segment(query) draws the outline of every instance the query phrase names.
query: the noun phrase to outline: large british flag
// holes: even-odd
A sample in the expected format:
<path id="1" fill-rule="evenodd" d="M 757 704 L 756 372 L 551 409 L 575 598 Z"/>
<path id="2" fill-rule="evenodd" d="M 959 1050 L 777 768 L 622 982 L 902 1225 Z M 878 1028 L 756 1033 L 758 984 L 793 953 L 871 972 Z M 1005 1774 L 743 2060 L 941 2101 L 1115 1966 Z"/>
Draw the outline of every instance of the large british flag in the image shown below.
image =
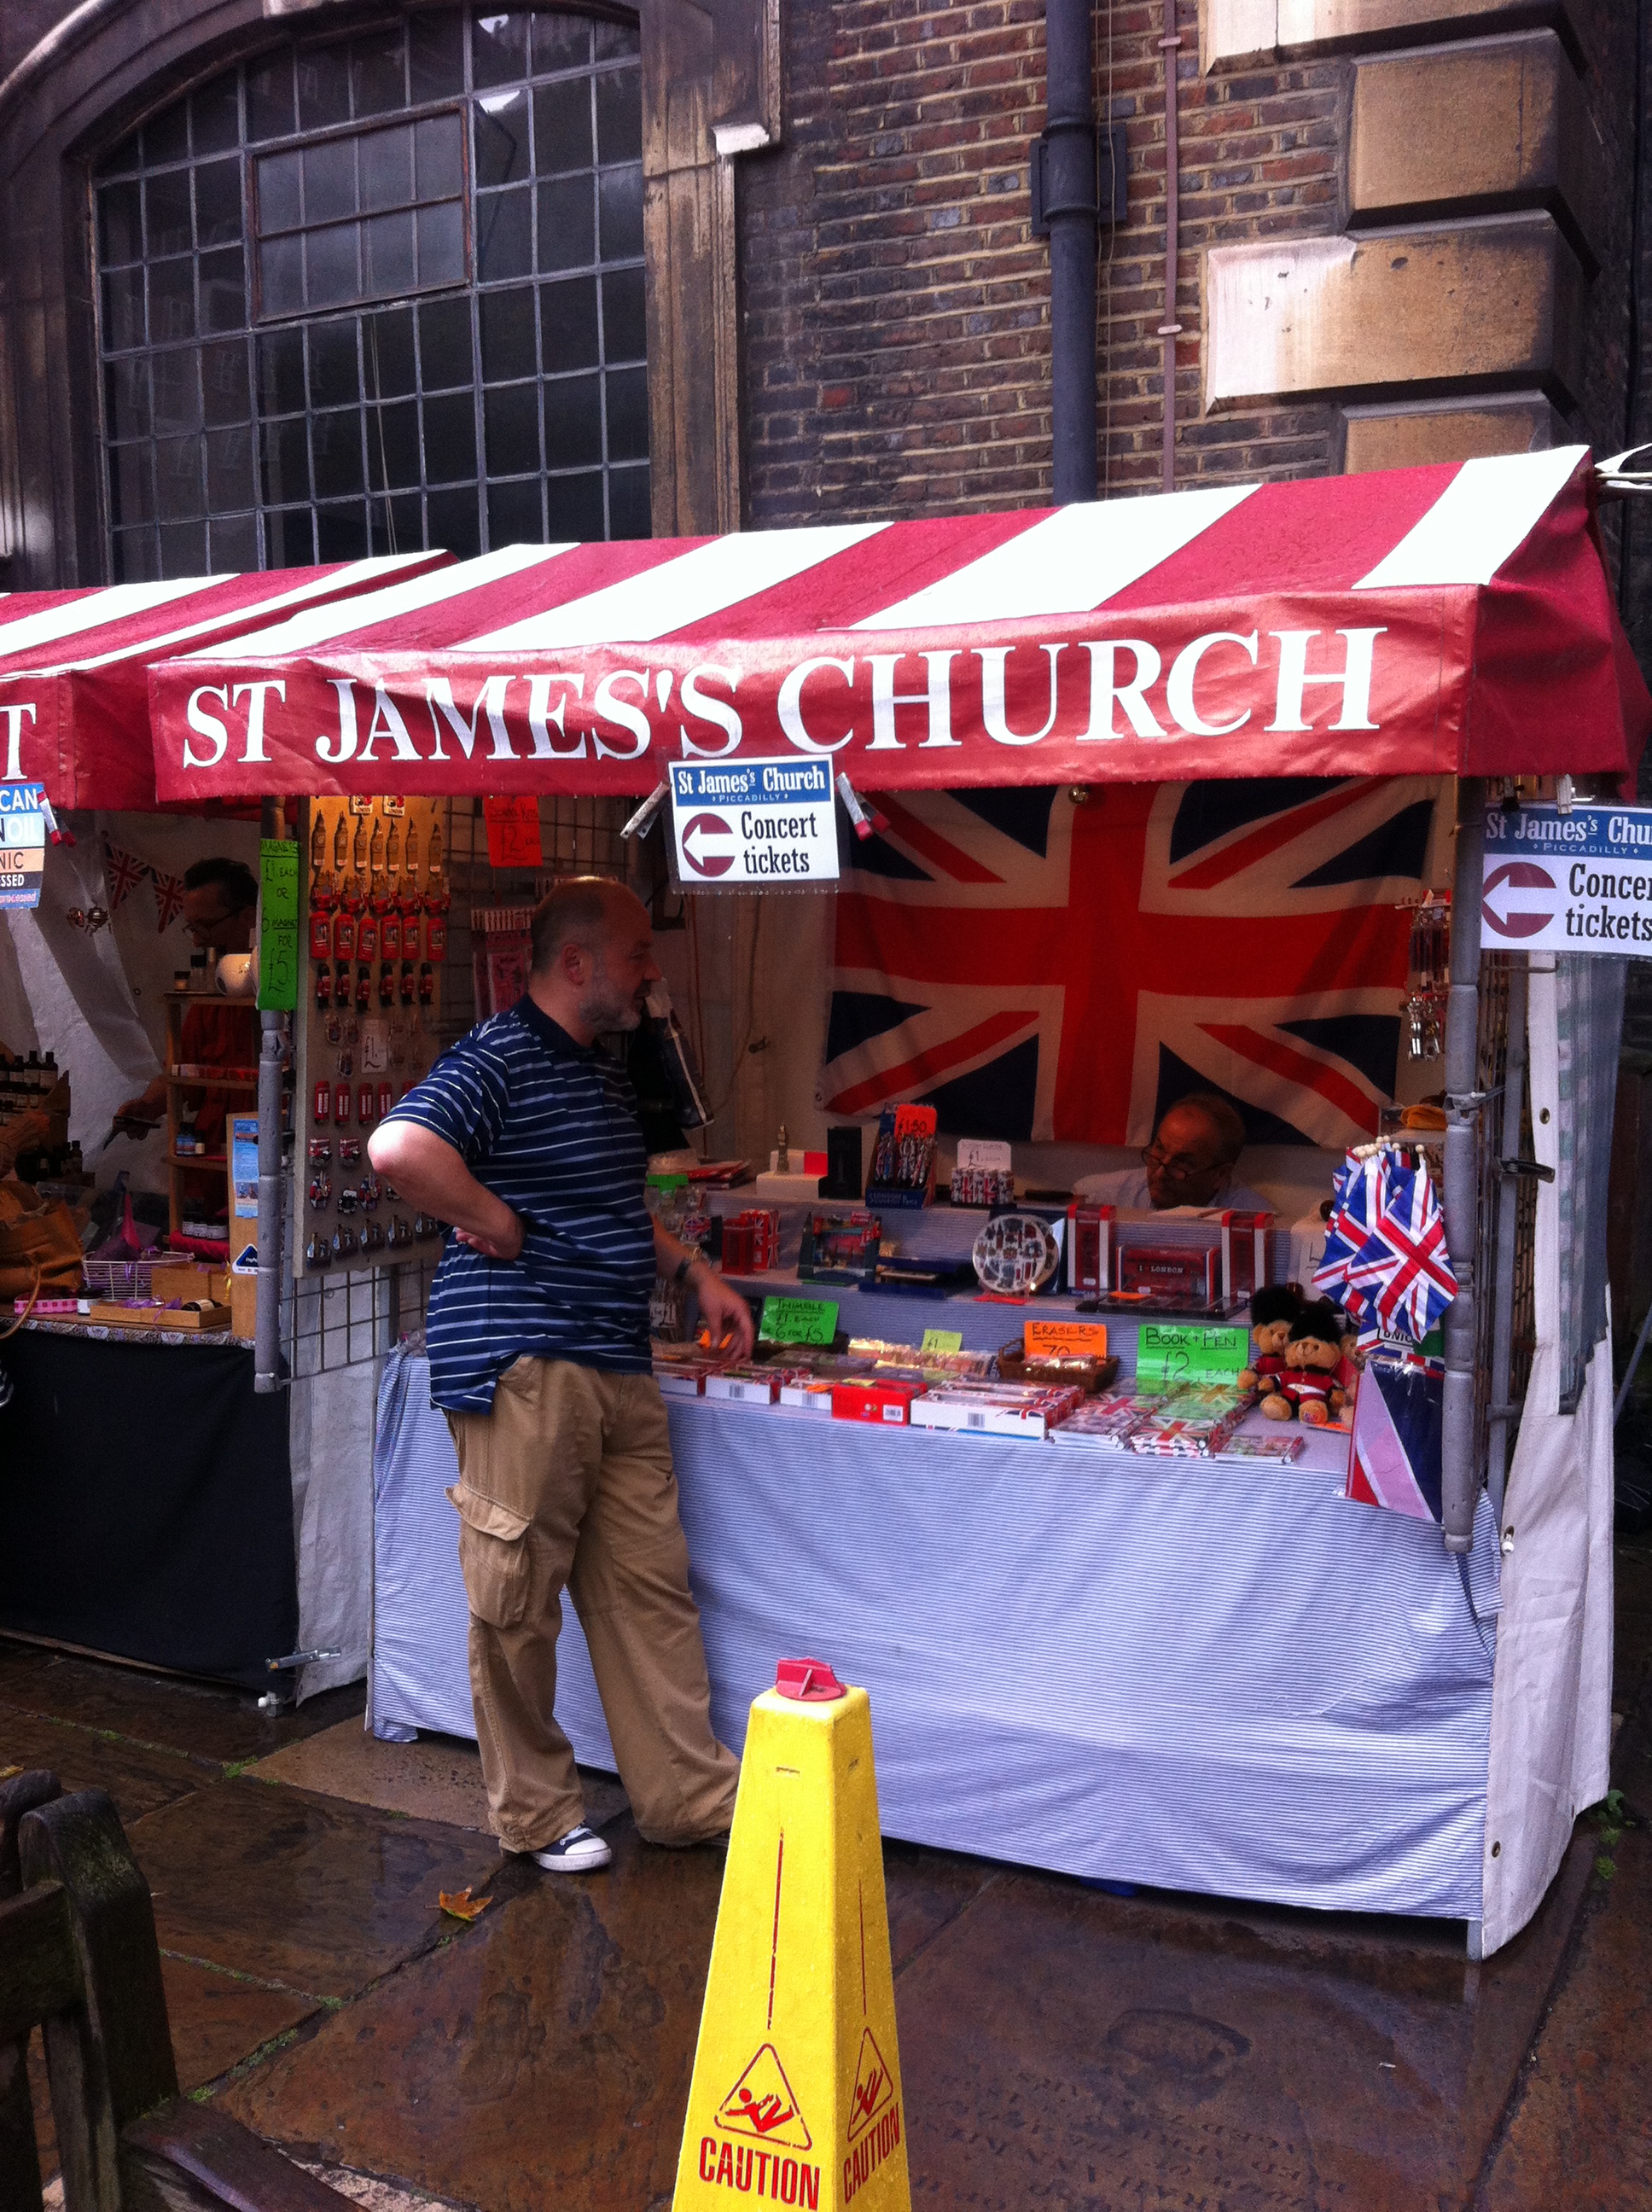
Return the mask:
<path id="1" fill-rule="evenodd" d="M 849 850 L 837 902 L 835 966 L 821 1098 L 829 1114 L 865 1117 L 894 1099 L 930 1101 L 949 1133 L 1107 1143 L 1145 1143 L 1168 1103 L 1193 1089 L 1224 1093 L 1243 1115 L 1251 1141 L 1343 1146 L 1371 1135 L 1394 1081 L 1410 918 L 1403 905 L 1439 875 L 1440 788 L 1432 780 L 1297 780 L 1094 787 L 1082 801 L 1064 787 L 878 794 L 888 831 Z"/>

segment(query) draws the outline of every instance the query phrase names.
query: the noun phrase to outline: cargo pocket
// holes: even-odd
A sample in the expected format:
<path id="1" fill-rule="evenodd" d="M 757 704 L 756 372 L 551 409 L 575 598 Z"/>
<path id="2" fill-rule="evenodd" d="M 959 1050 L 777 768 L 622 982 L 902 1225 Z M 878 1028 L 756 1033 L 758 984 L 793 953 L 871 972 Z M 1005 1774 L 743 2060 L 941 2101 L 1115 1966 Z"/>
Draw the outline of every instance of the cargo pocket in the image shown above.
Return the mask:
<path id="1" fill-rule="evenodd" d="M 480 1621 L 501 1630 L 519 1626 L 526 1612 L 530 1591 L 531 1564 L 528 1543 L 529 1517 L 477 1494 L 461 1483 L 447 1489 L 446 1494 L 460 1516 L 459 1559 L 470 1610 Z"/>

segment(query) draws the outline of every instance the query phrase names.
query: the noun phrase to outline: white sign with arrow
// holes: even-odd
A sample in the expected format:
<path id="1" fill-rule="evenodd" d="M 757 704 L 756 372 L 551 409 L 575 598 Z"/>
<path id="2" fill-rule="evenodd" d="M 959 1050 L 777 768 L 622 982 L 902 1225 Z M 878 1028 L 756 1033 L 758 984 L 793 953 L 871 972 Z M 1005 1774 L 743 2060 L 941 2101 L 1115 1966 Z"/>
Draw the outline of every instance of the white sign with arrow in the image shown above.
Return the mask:
<path id="1" fill-rule="evenodd" d="M 793 758 L 677 763 L 670 768 L 673 829 L 680 881 L 684 890 L 778 889 L 837 880 L 839 866 L 833 783 L 829 761 Z"/>
<path id="2" fill-rule="evenodd" d="M 1557 951 L 1652 958 L 1652 810 L 1592 800 L 1563 813 L 1555 805 L 1523 805 L 1516 811 L 1492 808 L 1486 816 L 1481 912 L 1483 947 L 1487 950 Z"/>

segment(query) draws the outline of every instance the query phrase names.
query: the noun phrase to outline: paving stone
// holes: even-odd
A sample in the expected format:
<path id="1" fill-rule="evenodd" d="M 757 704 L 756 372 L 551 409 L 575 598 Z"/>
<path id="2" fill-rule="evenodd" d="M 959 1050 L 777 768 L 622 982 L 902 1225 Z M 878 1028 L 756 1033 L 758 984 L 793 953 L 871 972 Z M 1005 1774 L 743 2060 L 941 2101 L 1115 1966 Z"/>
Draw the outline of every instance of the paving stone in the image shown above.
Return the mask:
<path id="1" fill-rule="evenodd" d="M 93 1729 L 47 1720 L 0 1706 L 0 1767 L 42 1768 L 55 1773 L 66 1792 L 94 1786 L 106 1790 L 113 1800 L 123 1822 L 129 1827 L 146 1815 L 218 1780 L 217 1770 L 173 1753 L 109 1737 Z"/>
<path id="2" fill-rule="evenodd" d="M 162 1948 L 317 1996 L 349 1996 L 433 1941 L 444 1927 L 437 1893 L 471 1886 L 480 1893 L 500 1860 L 492 1840 L 437 1824 L 406 1820 L 246 1778 L 225 1781 L 144 1821 L 130 1838 L 154 1894 L 157 1929 Z"/>
<path id="3" fill-rule="evenodd" d="M 173 2044 L 181 2090 L 187 2092 L 215 2081 L 278 2036 L 298 2026 L 318 2008 L 313 2000 L 182 1960 L 162 1958 L 162 1975 Z M 57 2149 L 41 2040 L 37 2029 L 31 2043 L 29 2071 L 44 2179 L 57 2171 Z"/>
<path id="4" fill-rule="evenodd" d="M 1616 1870 L 1610 1881 L 1596 1881 L 1576 1951 L 1525 2074 L 1507 2128 L 1476 2200 L 1477 2212 L 1644 2212 L 1652 2201 L 1652 1832 L 1641 1828 L 1625 1832 L 1612 1855 Z"/>
<path id="5" fill-rule="evenodd" d="M 117 1732 L 127 1738 L 222 1764 L 262 1757 L 364 1710 L 365 1686 L 360 1683 L 323 1693 L 278 1718 L 258 1712 L 255 1698 L 234 1689 L 153 1674 L 112 1662 L 70 1656 L 41 1647 L 0 1639 L 0 1705 Z"/>
<path id="6" fill-rule="evenodd" d="M 651 1850 L 626 1822 L 616 1833 L 612 1870 L 582 1878 L 543 1878 L 326 2021 L 313 2039 L 275 2057 L 224 2093 L 227 2107 L 260 2134 L 311 2155 L 322 2149 L 347 2166 L 500 2212 L 540 2212 L 549 2205 L 578 2206 L 580 2212 L 641 2212 L 671 2190 L 724 1863 L 718 1853 Z"/>
<path id="7" fill-rule="evenodd" d="M 1010 2212 L 1036 2204 L 1153 2212 L 1204 2203 L 1230 2211 L 1442 2206 L 1461 2203 L 1495 2127 L 1508 2086 L 1547 1996 L 1588 1869 L 1576 1853 L 1534 1925 L 1485 1967 L 1472 1966 L 1443 1934 L 1326 1916 L 1226 1913 L 1206 1901 L 1111 1899 L 1048 1877 L 1005 1872 L 943 1929 L 896 1984 L 914 2195 L 955 2207 Z"/>
<path id="8" fill-rule="evenodd" d="M 301 1741 L 288 1745 L 257 1765 L 259 1779 L 277 1780 L 325 1796 L 490 1833 L 489 1813 L 477 1746 L 468 1740 L 429 1734 L 408 1745 L 381 1741 L 369 1734 L 360 1718 L 343 1721 Z M 587 1824 L 600 1828 L 626 1811 L 629 1801 L 614 1777 L 581 1769 Z"/>

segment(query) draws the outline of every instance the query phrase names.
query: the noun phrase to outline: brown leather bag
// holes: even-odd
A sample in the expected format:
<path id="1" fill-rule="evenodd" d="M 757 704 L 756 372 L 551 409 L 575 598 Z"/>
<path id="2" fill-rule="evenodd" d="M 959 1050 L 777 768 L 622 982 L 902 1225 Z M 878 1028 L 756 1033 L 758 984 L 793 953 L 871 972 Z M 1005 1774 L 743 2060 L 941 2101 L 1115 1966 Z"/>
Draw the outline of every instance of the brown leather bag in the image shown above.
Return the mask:
<path id="1" fill-rule="evenodd" d="M 74 1215 L 64 1203 L 39 1195 L 30 1185 L 9 1179 L 0 1182 L 0 1302 L 10 1302 L 39 1295 L 67 1296 L 79 1292 L 82 1284 L 82 1245 Z"/>

